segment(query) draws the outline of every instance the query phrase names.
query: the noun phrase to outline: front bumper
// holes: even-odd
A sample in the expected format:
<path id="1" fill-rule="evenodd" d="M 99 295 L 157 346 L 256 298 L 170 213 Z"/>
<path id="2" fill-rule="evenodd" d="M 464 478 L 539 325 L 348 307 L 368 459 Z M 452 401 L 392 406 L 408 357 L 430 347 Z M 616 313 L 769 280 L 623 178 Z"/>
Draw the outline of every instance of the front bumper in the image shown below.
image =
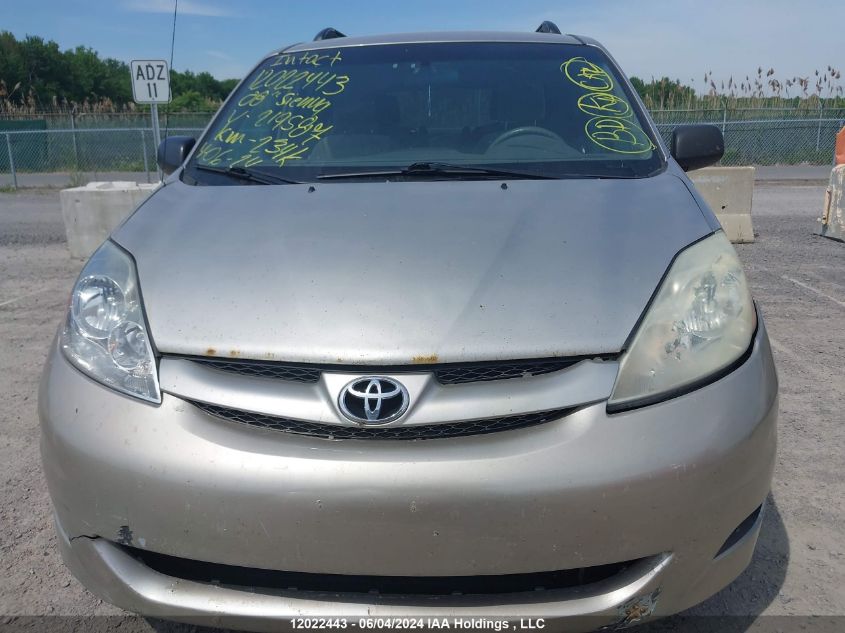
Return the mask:
<path id="1" fill-rule="evenodd" d="M 85 378 L 54 351 L 45 370 L 39 404 L 43 432 L 42 454 L 66 564 L 89 589 L 116 605 L 148 615 L 197 619 L 250 628 L 275 627 L 280 619 L 306 615 L 481 615 L 566 617 L 576 630 L 620 622 L 632 614 L 670 615 L 705 599 L 736 577 L 751 559 L 761 517 L 720 552 L 731 533 L 762 504 L 769 490 L 776 448 L 777 380 L 762 320 L 749 358 L 731 374 L 697 391 L 653 406 L 609 416 L 600 402 L 557 421 L 516 431 L 424 442 L 335 442 L 266 431 L 215 419 L 167 393 L 157 408 L 117 394 Z M 392 576 L 469 576 L 515 574 L 589 567 L 636 559 L 640 562 L 609 579 L 581 587 L 505 597 L 454 597 L 436 601 L 362 594 L 305 595 L 293 590 L 265 591 L 202 583 L 164 575 L 142 564 L 117 543 L 177 557 L 243 567 L 324 574 Z"/>

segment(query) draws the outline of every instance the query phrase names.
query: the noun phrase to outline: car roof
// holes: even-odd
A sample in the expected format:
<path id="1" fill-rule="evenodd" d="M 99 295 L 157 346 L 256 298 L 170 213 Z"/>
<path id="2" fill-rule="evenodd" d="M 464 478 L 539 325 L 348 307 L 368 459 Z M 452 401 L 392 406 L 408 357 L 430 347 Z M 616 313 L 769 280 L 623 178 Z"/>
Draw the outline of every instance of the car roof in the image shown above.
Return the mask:
<path id="1" fill-rule="evenodd" d="M 446 31 L 442 32 L 426 32 L 387 34 L 350 37 L 339 37 L 299 43 L 273 51 L 267 56 L 277 54 L 283 51 L 290 52 L 359 46 L 370 46 L 392 44 L 432 43 L 491 42 L 534 43 L 548 43 L 586 45 L 596 46 L 602 48 L 600 44 L 591 38 L 576 35 L 528 32 L 470 31 Z"/>

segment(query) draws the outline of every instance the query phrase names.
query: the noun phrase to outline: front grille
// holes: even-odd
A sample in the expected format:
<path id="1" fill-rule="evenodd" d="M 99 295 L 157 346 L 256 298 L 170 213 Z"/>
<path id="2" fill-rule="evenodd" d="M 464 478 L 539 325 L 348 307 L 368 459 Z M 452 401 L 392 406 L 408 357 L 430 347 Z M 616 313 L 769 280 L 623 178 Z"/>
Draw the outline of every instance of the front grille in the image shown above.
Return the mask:
<path id="1" fill-rule="evenodd" d="M 212 358 L 190 358 L 194 362 L 199 363 L 220 371 L 255 377 L 270 378 L 274 379 L 307 383 L 314 383 L 319 380 L 321 373 L 320 369 L 312 366 L 300 366 L 268 361 L 246 360 L 235 360 Z"/>
<path id="2" fill-rule="evenodd" d="M 561 418 L 573 412 L 574 408 L 560 409 L 533 413 L 440 424 L 426 425 L 385 427 L 345 426 L 326 424 L 279 417 L 195 401 L 188 401 L 193 405 L 208 414 L 225 420 L 288 433 L 335 440 L 353 439 L 370 440 L 427 440 L 486 434 L 529 427 Z"/>
<path id="3" fill-rule="evenodd" d="M 509 363 L 500 362 L 468 364 L 444 365 L 434 370 L 435 378 L 443 385 L 499 380 L 540 375 L 559 371 L 569 367 L 576 363 L 580 359 L 554 359 L 552 360 L 515 362 Z"/>
<path id="4" fill-rule="evenodd" d="M 448 385 L 509 379 L 547 374 L 568 368 L 584 358 L 579 357 L 515 361 L 464 363 L 456 363 L 432 365 L 369 366 L 365 365 L 315 365 L 295 364 L 267 361 L 192 357 L 188 359 L 219 371 L 249 376 L 308 383 L 317 383 L 323 371 L 336 372 L 352 372 L 362 374 L 394 374 L 432 372 L 439 383 Z"/>
<path id="5" fill-rule="evenodd" d="M 266 589 L 296 592 L 363 594 L 372 599 L 374 595 L 410 596 L 501 595 L 548 591 L 580 587 L 612 578 L 645 559 L 640 559 L 596 566 L 546 572 L 493 575 L 428 577 L 323 574 L 269 570 L 212 563 L 176 557 L 119 545 L 122 549 L 153 570 L 168 576 L 196 582 L 246 589 Z"/>

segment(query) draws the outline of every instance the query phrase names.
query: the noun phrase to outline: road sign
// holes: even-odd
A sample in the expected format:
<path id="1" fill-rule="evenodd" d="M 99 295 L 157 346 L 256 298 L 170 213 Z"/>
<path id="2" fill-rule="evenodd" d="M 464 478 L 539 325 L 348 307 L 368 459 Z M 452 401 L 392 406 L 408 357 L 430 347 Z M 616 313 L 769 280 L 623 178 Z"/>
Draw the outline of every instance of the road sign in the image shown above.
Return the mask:
<path id="1" fill-rule="evenodd" d="M 156 149 L 160 145 L 161 141 L 158 111 L 158 103 L 169 103 L 171 98 L 168 63 L 164 60 L 131 60 L 130 65 L 134 102 L 141 104 L 150 104 L 153 135 Z M 158 176 L 162 176 L 160 169 Z"/>
<path id="2" fill-rule="evenodd" d="M 164 60 L 133 60 L 130 64 L 134 102 L 141 104 L 151 104 L 168 103 L 171 99 L 168 63 Z"/>

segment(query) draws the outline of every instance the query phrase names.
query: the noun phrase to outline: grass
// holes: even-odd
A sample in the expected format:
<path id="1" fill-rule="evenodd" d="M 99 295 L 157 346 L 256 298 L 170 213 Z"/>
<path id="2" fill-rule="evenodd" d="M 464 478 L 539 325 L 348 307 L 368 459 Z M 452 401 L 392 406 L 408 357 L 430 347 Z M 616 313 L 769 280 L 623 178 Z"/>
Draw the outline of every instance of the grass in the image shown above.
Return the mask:
<path id="1" fill-rule="evenodd" d="M 70 187 L 79 187 L 88 183 L 88 179 L 83 173 L 78 171 L 73 171 L 75 172 L 71 172 L 68 183 Z"/>

